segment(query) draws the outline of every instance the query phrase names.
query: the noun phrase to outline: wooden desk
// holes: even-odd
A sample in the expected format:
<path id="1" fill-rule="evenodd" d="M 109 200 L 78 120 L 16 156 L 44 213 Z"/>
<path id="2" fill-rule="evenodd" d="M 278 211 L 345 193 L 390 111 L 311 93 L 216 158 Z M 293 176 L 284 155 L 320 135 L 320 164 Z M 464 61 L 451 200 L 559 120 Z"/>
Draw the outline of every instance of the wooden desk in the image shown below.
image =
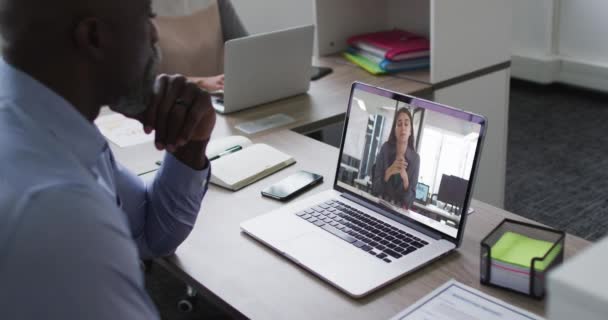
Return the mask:
<path id="1" fill-rule="evenodd" d="M 265 105 L 218 117 L 216 128 L 214 132 L 214 137 L 220 137 L 228 135 L 244 135 L 234 127 L 240 123 L 257 119 L 279 113 L 284 113 L 297 120 L 294 123 L 268 131 L 259 134 L 265 134 L 283 129 L 294 129 L 299 132 L 309 132 L 343 120 L 346 112 L 351 85 L 355 80 L 397 91 L 419 96 L 423 96 L 431 92 L 430 84 L 390 77 L 375 77 L 365 71 L 340 62 L 334 57 L 327 58 L 316 58 L 315 65 L 331 67 L 333 72 L 320 80 L 311 82 L 310 90 L 305 94 L 269 103 Z"/>
<path id="2" fill-rule="evenodd" d="M 277 101 L 228 115 L 218 115 L 212 138 L 223 137 L 231 135 L 246 135 L 234 127 L 240 123 L 255 120 L 279 113 L 285 114 L 297 120 L 288 125 L 250 136 L 254 137 L 286 129 L 294 129 L 304 133 L 313 131 L 333 123 L 343 121 L 346 112 L 351 83 L 356 80 L 396 91 L 424 97 L 430 94 L 431 87 L 429 84 L 392 77 L 376 77 L 369 74 L 365 71 L 337 61 L 335 57 L 315 59 L 315 65 L 332 67 L 333 73 L 319 80 L 311 82 L 311 86 L 308 93 Z M 127 148 L 121 148 L 110 142 L 111 148 L 115 156 L 128 168 L 138 174 L 157 169 L 156 161 L 162 159 L 162 152 L 157 151 L 151 143 Z M 104 110 L 105 114 L 110 110 Z"/>
<path id="3" fill-rule="evenodd" d="M 387 319 L 452 278 L 538 314 L 544 314 L 544 303 L 516 294 L 479 285 L 479 255 L 481 239 L 504 218 L 523 219 L 512 214 L 477 201 L 472 202 L 476 210 L 469 218 L 462 246 L 458 251 L 360 300 L 352 299 L 266 247 L 240 232 L 239 224 L 244 221 L 279 207 L 281 203 L 261 197 L 260 190 L 298 170 L 303 169 L 322 174 L 326 178 L 324 183 L 298 198 L 302 199 L 306 196 L 332 187 L 338 153 L 337 149 L 293 132 L 285 130 L 255 138 L 293 155 L 299 163 L 235 193 L 211 186 L 204 201 L 199 219 L 191 235 L 177 251 L 175 256 L 161 260 L 163 265 L 192 284 L 203 293 L 217 297 L 245 316 L 252 319 Z M 587 245 L 587 241 L 568 235 L 566 242 L 566 257 Z"/>
<path id="4" fill-rule="evenodd" d="M 497 289 L 482 287 L 479 283 L 479 249 L 481 239 L 504 218 L 520 219 L 522 218 L 480 202 L 473 201 L 476 211 L 469 219 L 462 247 L 453 254 L 386 287 L 360 300 L 354 300 L 262 245 L 240 232 L 239 223 L 279 207 L 281 203 L 260 196 L 260 190 L 302 168 L 325 176 L 325 182 L 297 199 L 302 199 L 306 196 L 332 187 L 338 155 L 338 149 L 289 130 L 295 128 L 300 132 L 310 131 L 343 118 L 350 88 L 349 84 L 354 79 L 405 93 L 424 95 L 430 90 L 427 84 L 390 77 L 373 77 L 361 70 L 326 59 L 320 59 L 317 64 L 330 66 L 335 70 L 332 74 L 312 84 L 309 93 L 229 115 L 218 117 L 214 138 L 241 133 L 233 128 L 236 124 L 278 113 L 284 113 L 297 119 L 295 123 L 251 136 L 252 141 L 267 143 L 291 155 L 297 160 L 297 164 L 236 192 L 232 192 L 212 186 L 203 202 L 200 215 L 193 231 L 174 256 L 158 261 L 191 284 L 203 294 L 222 303 L 234 316 L 242 315 L 254 319 L 384 319 L 390 317 L 452 278 L 536 313 L 544 314 L 544 303 Z M 123 149 L 112 146 L 117 159 L 136 172 L 142 172 L 155 168 L 154 161 L 162 156 L 149 145 Z M 565 248 L 567 257 L 586 246 L 588 242 L 568 235 Z"/>

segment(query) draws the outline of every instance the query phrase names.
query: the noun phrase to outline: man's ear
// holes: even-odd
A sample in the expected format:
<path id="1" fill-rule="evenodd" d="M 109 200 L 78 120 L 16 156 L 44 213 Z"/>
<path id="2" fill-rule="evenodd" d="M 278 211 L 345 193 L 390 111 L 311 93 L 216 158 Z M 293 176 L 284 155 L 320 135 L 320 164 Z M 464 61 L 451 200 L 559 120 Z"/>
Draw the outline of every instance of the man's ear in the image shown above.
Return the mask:
<path id="1" fill-rule="evenodd" d="M 85 18 L 77 23 L 74 33 L 75 46 L 79 52 L 95 60 L 102 60 L 104 59 L 110 43 L 109 31 L 107 27 L 103 22 L 96 18 Z"/>

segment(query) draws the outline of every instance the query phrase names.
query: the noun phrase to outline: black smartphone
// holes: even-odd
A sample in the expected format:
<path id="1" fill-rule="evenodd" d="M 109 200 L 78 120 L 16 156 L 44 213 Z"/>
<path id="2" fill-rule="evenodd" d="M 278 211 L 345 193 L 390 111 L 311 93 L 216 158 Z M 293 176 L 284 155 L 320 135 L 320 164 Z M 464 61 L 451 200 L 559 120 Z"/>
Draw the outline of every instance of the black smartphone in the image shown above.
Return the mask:
<path id="1" fill-rule="evenodd" d="M 298 172 L 268 187 L 261 192 L 263 196 L 269 197 L 281 201 L 286 201 L 292 198 L 306 190 L 322 182 L 323 180 L 323 176 L 305 171 L 298 171 Z"/>

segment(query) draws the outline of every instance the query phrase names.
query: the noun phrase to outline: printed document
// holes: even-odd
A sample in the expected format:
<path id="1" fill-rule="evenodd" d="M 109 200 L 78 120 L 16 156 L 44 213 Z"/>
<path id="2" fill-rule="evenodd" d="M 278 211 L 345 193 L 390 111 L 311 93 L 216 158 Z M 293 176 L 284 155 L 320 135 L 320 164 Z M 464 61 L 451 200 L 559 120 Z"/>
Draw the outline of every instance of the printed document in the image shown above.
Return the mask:
<path id="1" fill-rule="evenodd" d="M 95 122 L 101 133 L 108 139 L 117 145 L 122 148 L 154 141 L 156 135 L 152 134 L 147 135 L 144 131 L 141 123 L 136 120 L 128 118 L 120 114 L 112 114 L 100 117 Z"/>
<path id="2" fill-rule="evenodd" d="M 396 315 L 391 320 L 492 320 L 542 320 L 542 318 L 522 309 L 518 308 L 475 289 L 467 286 L 454 280 L 450 280 L 445 284 L 435 290 L 408 308 Z"/>

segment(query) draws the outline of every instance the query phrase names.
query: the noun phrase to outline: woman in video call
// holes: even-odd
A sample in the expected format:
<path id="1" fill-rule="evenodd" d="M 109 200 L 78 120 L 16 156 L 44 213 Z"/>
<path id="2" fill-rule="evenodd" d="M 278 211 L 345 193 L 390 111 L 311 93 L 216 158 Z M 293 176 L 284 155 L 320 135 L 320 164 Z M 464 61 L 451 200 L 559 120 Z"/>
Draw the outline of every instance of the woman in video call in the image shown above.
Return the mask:
<path id="1" fill-rule="evenodd" d="M 412 115 L 407 109 L 402 108 L 397 111 L 388 141 L 384 143 L 376 158 L 373 171 L 372 180 L 372 193 L 381 198 L 405 209 L 409 209 L 414 201 L 416 185 L 418 181 L 420 158 L 414 147 L 414 140 Z"/>

